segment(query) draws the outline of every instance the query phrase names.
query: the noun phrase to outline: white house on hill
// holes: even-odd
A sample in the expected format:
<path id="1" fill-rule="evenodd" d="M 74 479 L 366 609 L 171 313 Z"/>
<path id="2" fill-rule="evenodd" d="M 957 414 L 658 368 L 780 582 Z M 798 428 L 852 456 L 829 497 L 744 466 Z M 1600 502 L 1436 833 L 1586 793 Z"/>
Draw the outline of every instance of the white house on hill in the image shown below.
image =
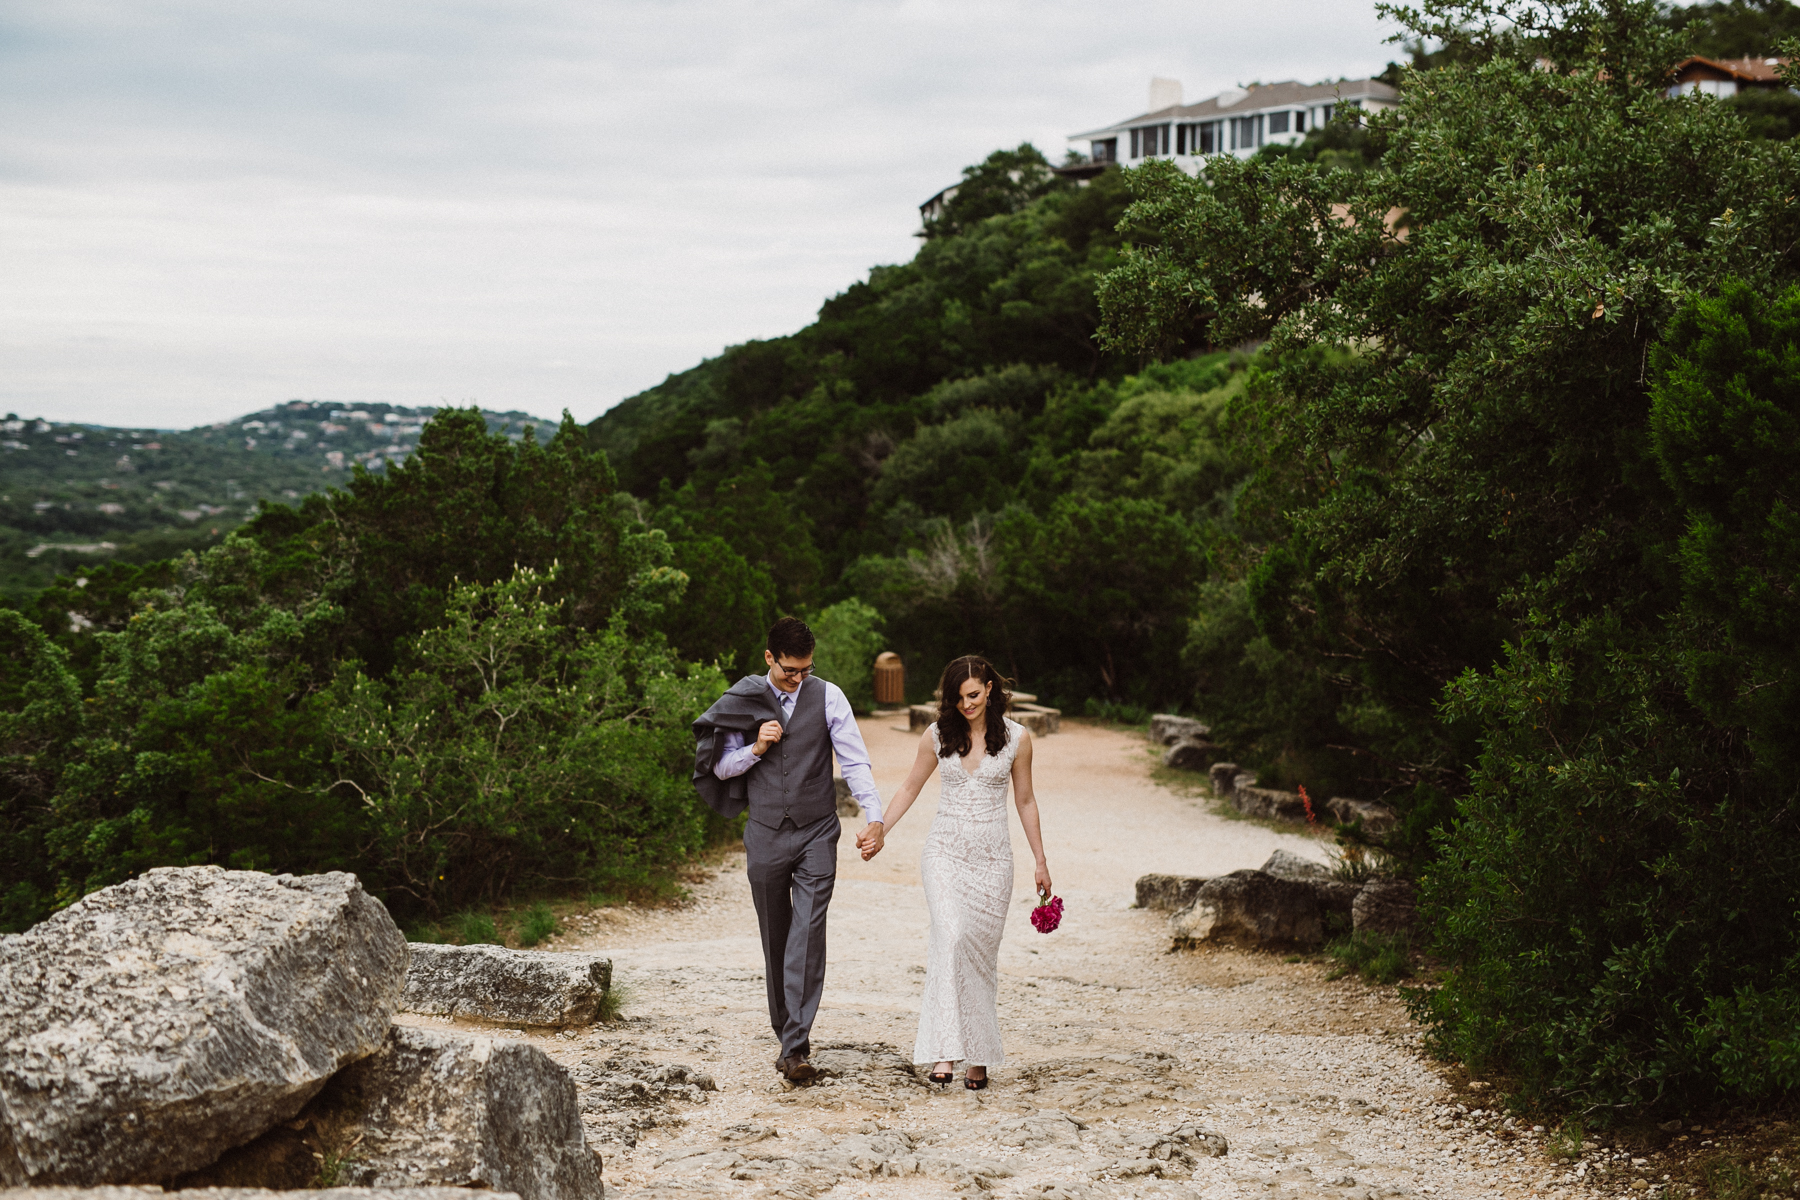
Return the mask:
<path id="1" fill-rule="evenodd" d="M 1264 145 L 1296 143 L 1346 109 L 1372 111 L 1398 106 L 1398 90 L 1376 79 L 1314 84 L 1286 82 L 1231 89 L 1192 105 L 1179 104 L 1179 84 L 1175 84 L 1174 103 L 1157 104 L 1170 98 L 1170 80 L 1154 80 L 1151 91 L 1152 111 L 1115 124 L 1069 137 L 1071 147 L 1088 158 L 1092 171 L 1113 162 L 1134 164 L 1148 158 L 1169 157 L 1193 171 L 1203 156 L 1229 153 L 1246 159 Z"/>

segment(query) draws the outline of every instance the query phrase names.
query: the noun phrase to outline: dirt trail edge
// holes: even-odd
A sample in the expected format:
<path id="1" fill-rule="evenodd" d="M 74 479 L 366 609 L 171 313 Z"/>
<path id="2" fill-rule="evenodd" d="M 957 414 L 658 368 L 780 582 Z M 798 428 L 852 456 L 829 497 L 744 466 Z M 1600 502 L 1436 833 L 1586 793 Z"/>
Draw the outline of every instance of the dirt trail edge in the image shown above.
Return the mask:
<path id="1" fill-rule="evenodd" d="M 1030 928 L 1031 860 L 1015 825 L 1015 911 L 1001 953 L 1000 1015 L 1008 1057 L 986 1092 L 938 1091 L 913 1073 L 910 1060 L 926 954 L 927 915 L 918 882 L 919 853 L 935 807 L 936 780 L 872 864 L 857 858 L 847 820 L 830 920 L 830 963 L 812 1059 L 827 1077 L 795 1090 L 775 1076 L 756 923 L 739 853 L 680 910 L 599 910 L 556 941 L 556 948 L 609 951 L 629 999 L 622 1022 L 552 1037 L 497 1031 L 535 1043 L 572 1069 L 610 1194 L 627 1198 L 988 1195 L 1003 1197 L 1317 1197 L 1590 1195 L 1588 1187 L 1537 1151 L 1536 1142 L 1458 1112 L 1390 990 L 1324 980 L 1320 965 L 1228 950 L 1169 953 L 1166 915 L 1132 908 L 1134 879 L 1148 872 L 1208 875 L 1261 864 L 1278 846 L 1322 860 L 1324 843 L 1223 818 L 1151 781 L 1154 756 L 1140 736 L 1073 723 L 1037 743 L 1037 779 L 1051 870 L 1068 909 L 1061 930 L 1044 936 Z M 893 794 L 918 743 L 887 717 L 862 722 L 883 796 Z"/>

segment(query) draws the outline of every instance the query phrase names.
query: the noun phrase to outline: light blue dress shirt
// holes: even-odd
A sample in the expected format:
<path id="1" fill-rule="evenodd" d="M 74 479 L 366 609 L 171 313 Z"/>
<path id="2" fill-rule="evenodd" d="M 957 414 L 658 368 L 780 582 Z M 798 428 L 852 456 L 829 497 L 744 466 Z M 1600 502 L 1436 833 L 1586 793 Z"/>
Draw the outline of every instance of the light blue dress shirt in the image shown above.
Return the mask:
<path id="1" fill-rule="evenodd" d="M 853 712 L 843 691 L 833 683 L 808 677 L 791 693 L 778 689 L 766 675 L 764 680 L 781 709 L 784 723 L 791 719 L 800 689 L 811 686 L 824 687 L 825 717 L 838 767 L 867 822 L 882 821 L 883 806 L 873 780 L 869 757 Z M 743 774 L 762 760 L 740 732 L 728 731 L 713 774 L 722 781 Z"/>

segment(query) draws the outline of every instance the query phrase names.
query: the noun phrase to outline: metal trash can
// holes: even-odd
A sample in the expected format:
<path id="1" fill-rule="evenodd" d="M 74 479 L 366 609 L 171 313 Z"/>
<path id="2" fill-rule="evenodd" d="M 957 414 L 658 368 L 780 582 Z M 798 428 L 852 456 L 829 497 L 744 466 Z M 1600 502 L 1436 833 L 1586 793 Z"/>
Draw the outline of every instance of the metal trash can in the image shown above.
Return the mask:
<path id="1" fill-rule="evenodd" d="M 904 666 L 899 656 L 892 652 L 884 652 L 875 659 L 874 672 L 874 689 L 875 699 L 878 704 L 889 705 L 905 704 Z"/>

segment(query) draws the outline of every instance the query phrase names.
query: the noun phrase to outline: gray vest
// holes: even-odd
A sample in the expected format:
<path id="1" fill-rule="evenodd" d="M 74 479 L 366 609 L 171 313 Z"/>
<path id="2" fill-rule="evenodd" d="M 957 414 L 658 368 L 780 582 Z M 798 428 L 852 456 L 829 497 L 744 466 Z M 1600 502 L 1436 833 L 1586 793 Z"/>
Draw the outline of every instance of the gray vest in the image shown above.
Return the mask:
<path id="1" fill-rule="evenodd" d="M 800 686 L 792 717 L 784 723 L 783 739 L 772 746 L 746 774 L 749 819 L 759 824 L 778 828 L 787 817 L 800 827 L 836 813 L 830 732 L 825 717 L 823 682 L 813 677 Z"/>

